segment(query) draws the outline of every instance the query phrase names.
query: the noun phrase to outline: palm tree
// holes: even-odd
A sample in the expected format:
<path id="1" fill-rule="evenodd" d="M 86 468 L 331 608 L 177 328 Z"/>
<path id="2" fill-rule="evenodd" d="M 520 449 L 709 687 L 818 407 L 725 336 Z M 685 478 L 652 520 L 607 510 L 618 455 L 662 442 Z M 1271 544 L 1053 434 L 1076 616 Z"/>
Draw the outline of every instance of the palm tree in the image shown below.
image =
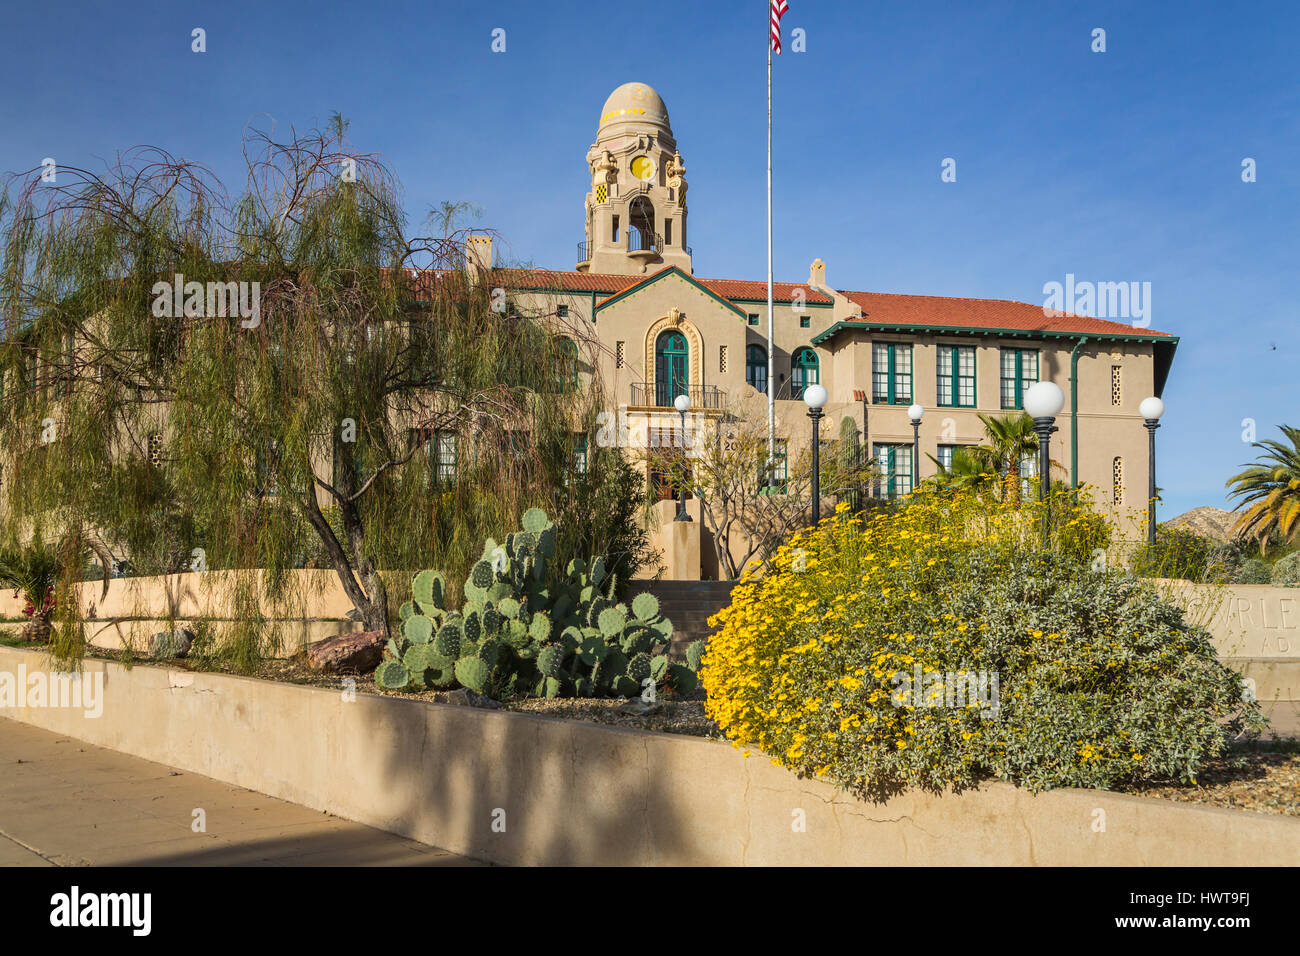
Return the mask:
<path id="1" fill-rule="evenodd" d="M 1011 413 L 1002 416 L 978 415 L 985 428 L 987 445 L 983 446 L 997 473 L 1003 476 L 1006 500 L 1018 506 L 1021 495 L 1020 465 L 1024 458 L 1038 455 L 1039 443 L 1032 419 L 1027 413 L 1022 412 L 1018 415 Z"/>
<path id="2" fill-rule="evenodd" d="M 1271 534 L 1276 531 L 1288 542 L 1292 542 L 1300 531 L 1300 428 L 1284 425 L 1279 428 L 1290 445 L 1274 440 L 1254 442 L 1252 446 L 1264 452 L 1254 465 L 1225 482 L 1232 489 L 1228 497 L 1241 499 L 1234 510 L 1246 509 L 1238 518 L 1232 529 L 1232 535 L 1257 539 L 1262 555 Z"/>
<path id="3" fill-rule="evenodd" d="M 956 490 L 980 490 L 988 488 L 995 480 L 998 473 L 998 468 L 992 448 L 982 445 L 958 448 L 954 450 L 950 464 L 946 466 L 932 456 L 928 456 L 939 468 L 934 480 L 939 486 Z"/>

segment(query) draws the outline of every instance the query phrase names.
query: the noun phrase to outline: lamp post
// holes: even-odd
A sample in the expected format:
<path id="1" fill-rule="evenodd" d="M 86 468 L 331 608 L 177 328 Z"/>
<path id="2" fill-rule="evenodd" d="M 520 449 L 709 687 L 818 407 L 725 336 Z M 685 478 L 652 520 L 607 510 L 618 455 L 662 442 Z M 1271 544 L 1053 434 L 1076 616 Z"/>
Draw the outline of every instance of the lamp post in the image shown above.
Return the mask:
<path id="1" fill-rule="evenodd" d="M 1149 432 L 1149 468 L 1148 515 L 1148 547 L 1154 547 L 1156 538 L 1156 484 L 1155 461 L 1155 433 L 1166 407 L 1160 398 L 1152 396 L 1145 399 L 1140 403 L 1139 412 L 1144 420 L 1144 426 Z"/>
<path id="2" fill-rule="evenodd" d="M 808 415 L 812 421 L 812 497 L 813 525 L 820 522 L 820 469 L 819 446 L 819 425 L 823 414 L 822 410 L 828 398 L 828 394 L 825 388 L 818 383 L 804 388 L 804 400 L 809 409 Z"/>
<path id="3" fill-rule="evenodd" d="M 677 513 L 674 519 L 675 522 L 689 522 L 693 520 L 686 512 L 686 440 L 685 436 L 686 422 L 686 415 L 691 407 L 691 402 L 688 394 L 680 394 L 674 400 L 673 405 L 680 415 L 681 427 L 680 435 L 681 439 L 681 461 L 682 469 L 680 477 L 679 505 Z"/>
<path id="4" fill-rule="evenodd" d="M 1062 389 L 1053 382 L 1044 381 L 1031 386 L 1024 394 L 1023 400 L 1024 410 L 1032 418 L 1039 441 L 1040 494 L 1043 504 L 1042 539 L 1044 549 L 1048 547 L 1050 534 L 1050 436 L 1054 429 L 1055 418 L 1063 408 L 1065 399 Z"/>
<path id="5" fill-rule="evenodd" d="M 908 410 L 908 415 L 912 424 L 914 437 L 912 457 L 911 481 L 912 489 L 917 486 L 919 479 L 919 429 L 924 413 L 924 408 L 919 404 L 912 404 Z"/>

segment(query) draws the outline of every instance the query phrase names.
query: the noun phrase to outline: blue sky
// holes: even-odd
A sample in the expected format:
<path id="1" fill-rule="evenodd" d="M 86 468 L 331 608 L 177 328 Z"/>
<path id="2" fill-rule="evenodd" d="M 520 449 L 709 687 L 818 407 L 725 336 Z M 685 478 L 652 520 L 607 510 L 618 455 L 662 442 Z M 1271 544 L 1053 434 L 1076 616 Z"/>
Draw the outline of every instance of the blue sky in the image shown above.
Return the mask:
<path id="1" fill-rule="evenodd" d="M 1181 336 L 1158 441 L 1164 518 L 1201 504 L 1224 505 L 1223 481 L 1255 454 L 1242 440 L 1242 419 L 1254 419 L 1260 438 L 1273 436 L 1280 421 L 1300 425 L 1295 282 L 1300 216 L 1300 87 L 1295 76 L 1300 3 L 897 3 L 788 1 L 786 50 L 775 66 L 776 278 L 801 281 L 815 256 L 827 260 L 829 281 L 840 288 L 1042 301 L 1049 280 L 1150 281 L 1153 327 Z M 147 143 L 208 164 L 232 190 L 243 184 L 240 133 L 249 122 L 310 127 L 340 110 L 358 149 L 383 154 L 402 180 L 413 221 L 442 199 L 476 201 L 517 258 L 554 268 L 572 268 L 588 177 L 584 160 L 604 98 L 618 84 L 636 79 L 657 87 L 667 103 L 691 184 L 690 240 L 700 276 L 762 278 L 765 272 L 764 149 L 767 0 L 616 7 L 592 2 L 392 3 L 165 2 L 6 4 L 0 43 L 0 171 L 24 170 L 51 156 L 61 164 L 95 168 L 124 148 Z M 957 182 L 939 181 L 944 157 L 957 159 Z M 190 52 L 194 27 L 207 31 L 207 53 Z M 806 30 L 807 52 L 788 50 L 794 27 Z M 506 30 L 506 53 L 491 53 L 491 30 Z M 1241 162 L 1256 159 L 1258 182 L 1242 183 Z M 1106 30 L 1106 53 L 1089 49 L 1097 26 Z"/>

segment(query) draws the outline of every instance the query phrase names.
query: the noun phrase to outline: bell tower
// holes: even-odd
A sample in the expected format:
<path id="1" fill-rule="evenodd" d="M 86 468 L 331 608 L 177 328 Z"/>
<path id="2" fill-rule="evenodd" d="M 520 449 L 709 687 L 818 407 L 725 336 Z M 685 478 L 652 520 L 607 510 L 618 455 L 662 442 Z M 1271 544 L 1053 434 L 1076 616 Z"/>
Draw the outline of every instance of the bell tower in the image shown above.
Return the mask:
<path id="1" fill-rule="evenodd" d="M 592 189 L 586 196 L 585 239 L 579 250 L 577 271 L 633 275 L 652 272 L 667 266 L 677 266 L 689 274 L 693 272 L 691 249 L 687 245 L 687 219 L 685 166 L 676 146 L 665 104 L 654 88 L 642 83 L 627 83 L 615 89 L 602 108 L 596 139 L 587 154 Z"/>

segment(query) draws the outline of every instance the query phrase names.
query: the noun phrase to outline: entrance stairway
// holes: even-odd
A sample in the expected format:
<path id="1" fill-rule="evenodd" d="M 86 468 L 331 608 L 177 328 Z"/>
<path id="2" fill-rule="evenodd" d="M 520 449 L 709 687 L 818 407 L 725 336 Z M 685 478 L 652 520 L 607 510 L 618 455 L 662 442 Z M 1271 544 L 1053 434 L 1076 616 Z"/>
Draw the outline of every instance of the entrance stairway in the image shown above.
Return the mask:
<path id="1" fill-rule="evenodd" d="M 698 639 L 707 638 L 710 632 L 707 619 L 730 603 L 730 593 L 737 582 L 731 581 L 675 581 L 634 582 L 626 599 L 629 603 L 636 593 L 647 591 L 659 599 L 661 612 L 671 620 L 674 626 L 673 655 L 681 656 L 689 644 Z"/>

